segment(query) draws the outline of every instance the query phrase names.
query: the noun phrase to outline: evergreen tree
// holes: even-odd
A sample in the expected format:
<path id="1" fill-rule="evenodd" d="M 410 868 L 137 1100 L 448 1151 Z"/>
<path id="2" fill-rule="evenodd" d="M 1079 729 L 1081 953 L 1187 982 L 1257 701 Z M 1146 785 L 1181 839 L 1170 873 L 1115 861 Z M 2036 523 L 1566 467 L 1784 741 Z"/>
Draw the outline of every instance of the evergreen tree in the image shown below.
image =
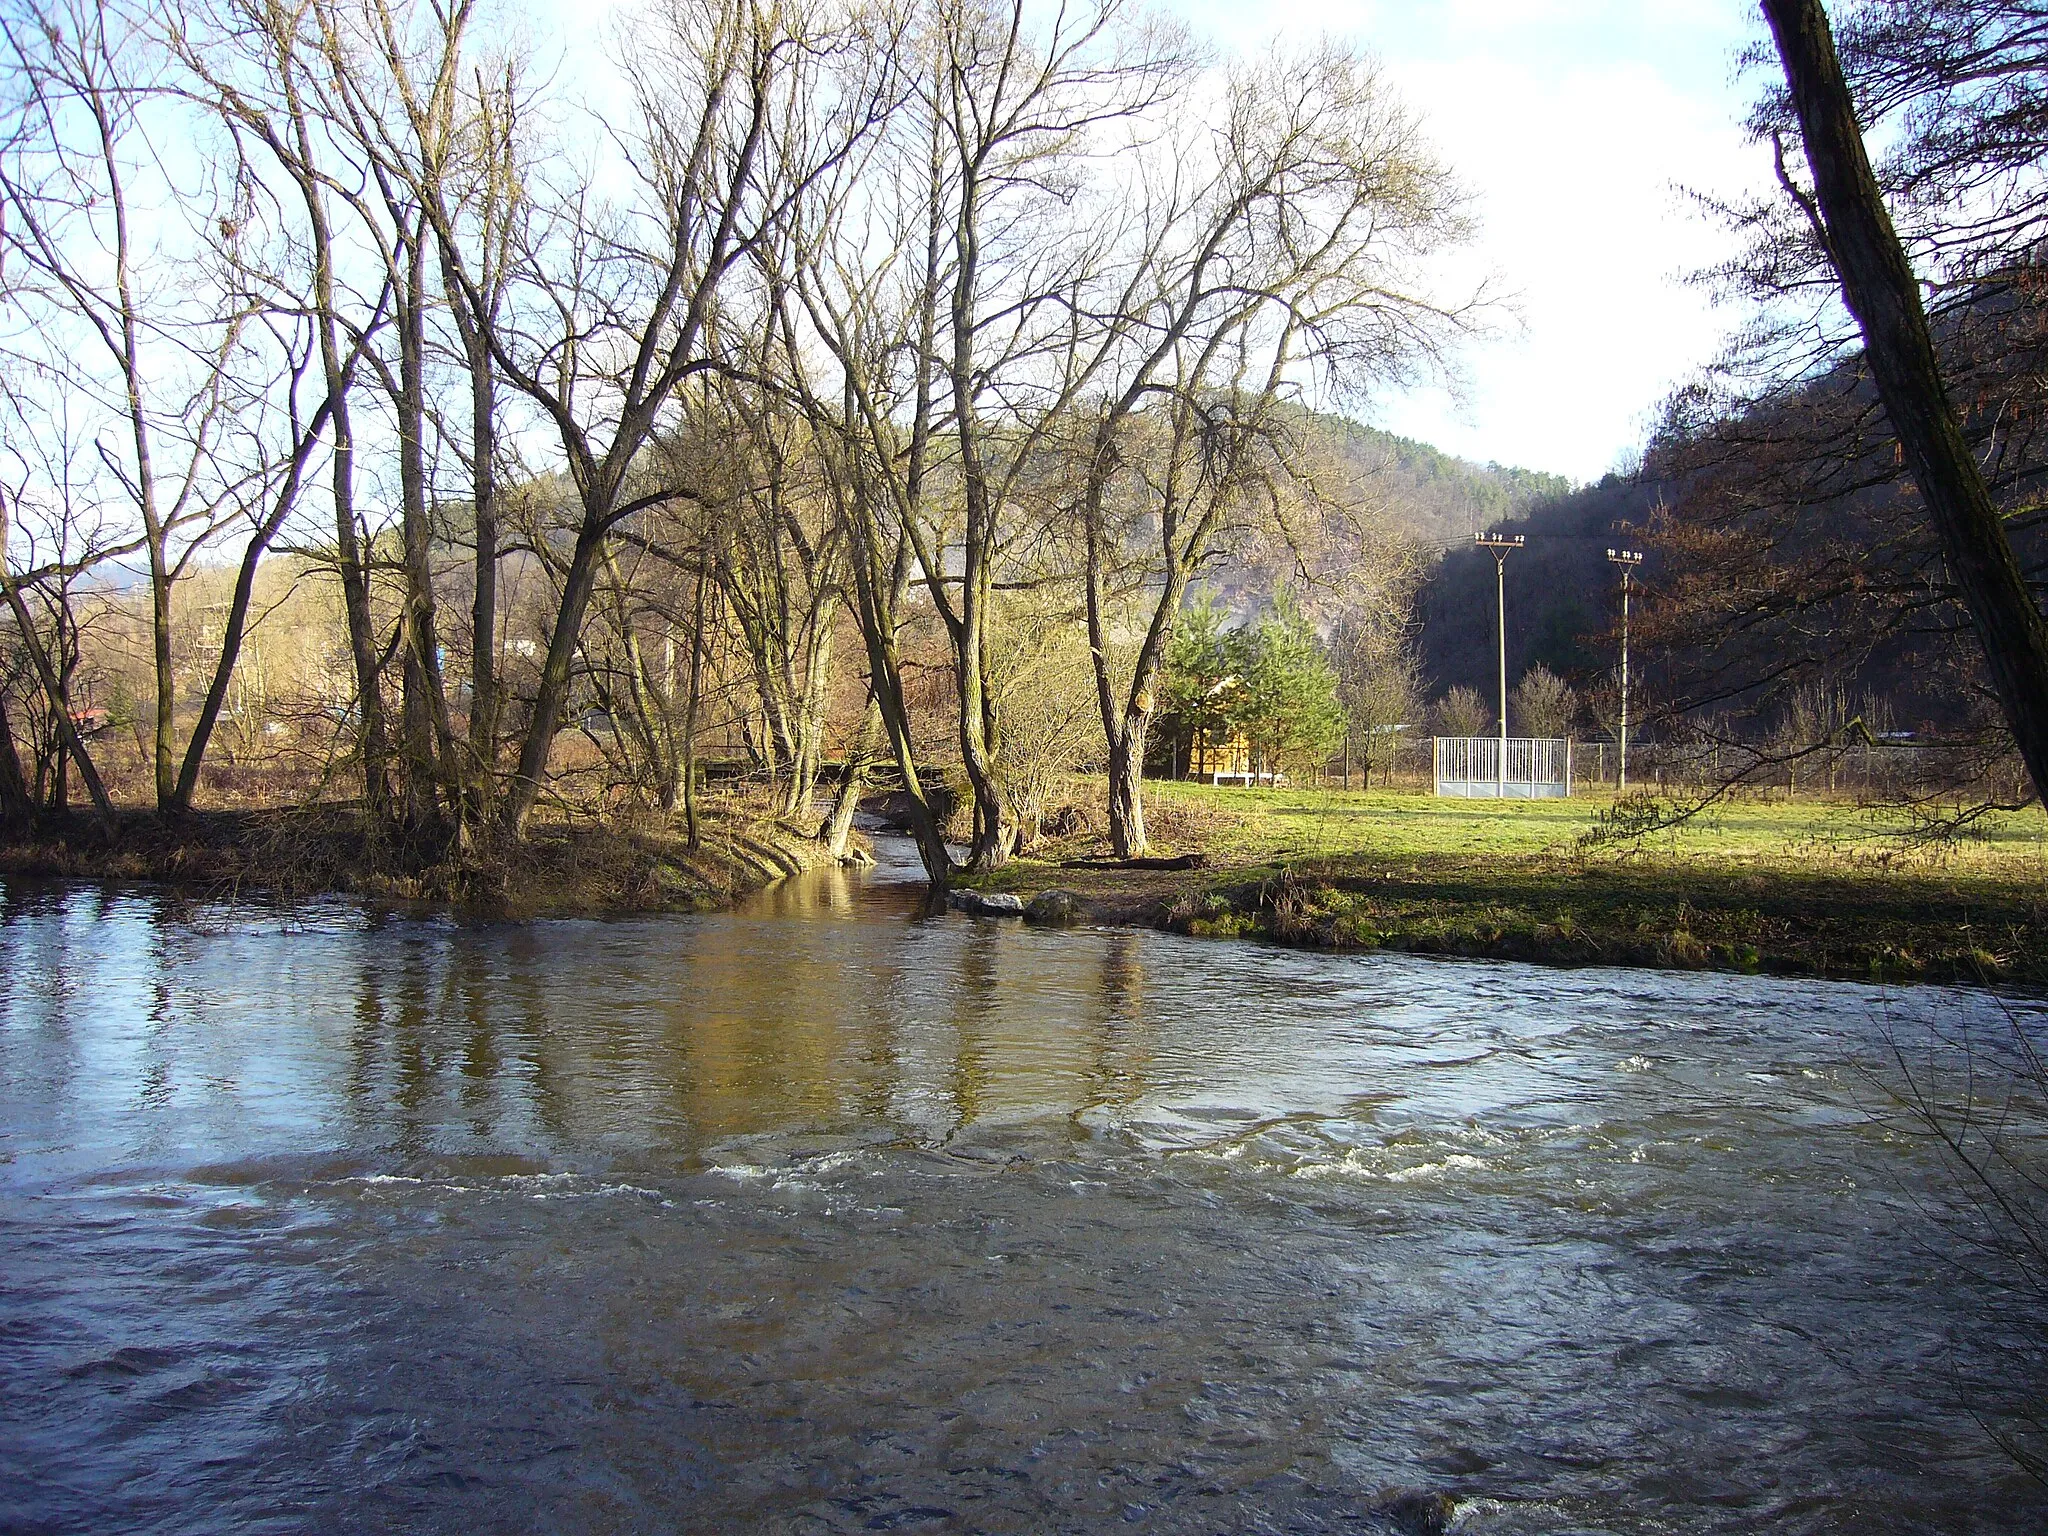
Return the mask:
<path id="1" fill-rule="evenodd" d="M 1175 771 L 1189 770 L 1204 752 L 1220 746 L 1231 730 L 1227 698 L 1236 666 L 1213 591 L 1205 588 L 1196 591 L 1178 616 L 1162 673 L 1159 705 L 1164 737 L 1172 743 L 1176 754 Z"/>
<path id="2" fill-rule="evenodd" d="M 1276 600 L 1276 613 L 1255 626 L 1237 629 L 1227 639 L 1241 686 L 1230 693 L 1231 722 L 1243 734 L 1252 754 L 1255 772 L 1276 772 L 1285 759 L 1320 766 L 1343 740 L 1344 716 L 1338 695 L 1338 679 L 1314 631 L 1289 593 L 1283 591 Z"/>

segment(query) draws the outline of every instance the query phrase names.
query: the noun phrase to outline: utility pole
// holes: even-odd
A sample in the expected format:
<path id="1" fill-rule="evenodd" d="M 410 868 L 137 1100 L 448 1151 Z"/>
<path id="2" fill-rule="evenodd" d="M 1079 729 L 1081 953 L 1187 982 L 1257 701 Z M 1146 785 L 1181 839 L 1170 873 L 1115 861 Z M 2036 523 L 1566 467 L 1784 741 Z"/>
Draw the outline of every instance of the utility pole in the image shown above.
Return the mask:
<path id="1" fill-rule="evenodd" d="M 1505 798 L 1506 767 L 1508 748 L 1507 672 L 1505 638 L 1504 567 L 1508 553 L 1525 546 L 1525 537 L 1521 535 L 1511 537 L 1490 533 L 1475 534 L 1475 546 L 1493 553 L 1497 567 L 1497 614 L 1499 641 L 1499 711 L 1500 743 L 1497 770 L 1497 798 Z"/>
<path id="2" fill-rule="evenodd" d="M 1607 548 L 1606 558 L 1620 568 L 1622 577 L 1622 632 L 1620 689 L 1618 793 L 1626 791 L 1626 758 L 1628 738 L 1629 624 L 1631 580 L 1633 571 L 1644 559 L 1640 552 Z"/>

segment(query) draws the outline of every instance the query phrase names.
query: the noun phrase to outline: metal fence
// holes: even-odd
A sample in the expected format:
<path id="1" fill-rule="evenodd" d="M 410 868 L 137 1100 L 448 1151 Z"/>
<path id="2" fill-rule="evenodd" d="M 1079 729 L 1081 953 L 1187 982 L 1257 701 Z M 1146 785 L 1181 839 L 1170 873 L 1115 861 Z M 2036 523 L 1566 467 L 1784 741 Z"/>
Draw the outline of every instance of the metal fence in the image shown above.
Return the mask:
<path id="1" fill-rule="evenodd" d="M 1568 740 L 1547 738 L 1434 738 L 1434 791 L 1441 796 L 1468 798 L 1549 798 L 1570 796 L 1572 784 L 1572 746 Z"/>
<path id="2" fill-rule="evenodd" d="M 2032 791 L 2018 757 L 1989 764 L 1967 743 L 1885 741 L 1814 753 L 1789 761 L 1759 761 L 1766 748 L 1734 744 L 1675 743 L 1631 736 L 1627 788 L 1662 795 L 1688 795 L 1739 781 L 1745 792 L 1773 796 L 1850 798 L 1881 803 L 1896 799 L 1923 798 L 1957 784 L 1972 785 L 1985 794 L 2023 802 Z M 1439 783 L 1438 738 L 1408 734 L 1372 753 L 1368 788 L 1429 794 Z M 1569 786 L 1573 795 L 1618 788 L 1619 750 L 1615 740 L 1574 740 L 1570 743 Z M 1347 761 L 1341 754 L 1328 764 L 1321 782 L 1355 788 L 1368 784 L 1363 752 Z M 1497 756 L 1483 755 L 1483 766 L 1451 764 L 1477 776 L 1477 787 L 1438 792 L 1492 797 L 1498 788 Z M 1497 754 L 1499 737 L 1477 738 L 1482 754 Z M 1518 794 L 1517 761 L 1510 748 L 1510 795 Z"/>
<path id="3" fill-rule="evenodd" d="M 1880 803 L 1952 792 L 1956 785 L 1974 785 L 1973 793 L 2023 801 L 2031 791 L 2017 757 L 1998 759 L 1967 742 L 1881 742 L 1787 753 L 1766 744 L 1630 741 L 1627 785 L 1632 790 L 1686 794 L 1739 782 L 1746 792 L 1793 797 L 1844 797 Z M 1616 787 L 1619 753 L 1612 741 L 1574 743 L 1574 783 L 1582 788 Z"/>

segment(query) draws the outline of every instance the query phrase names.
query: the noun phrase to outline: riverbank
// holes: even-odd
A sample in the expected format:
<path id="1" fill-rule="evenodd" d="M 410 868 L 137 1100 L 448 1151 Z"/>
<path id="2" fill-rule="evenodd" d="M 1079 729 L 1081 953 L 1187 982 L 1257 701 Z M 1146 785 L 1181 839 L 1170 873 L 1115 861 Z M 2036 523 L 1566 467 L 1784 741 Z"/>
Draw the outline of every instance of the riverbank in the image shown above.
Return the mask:
<path id="1" fill-rule="evenodd" d="M 96 820 L 81 814 L 50 818 L 34 831 L 0 840 L 0 875 L 151 882 L 221 897 L 260 892 L 289 899 L 340 892 L 376 901 L 441 903 L 471 914 L 500 917 L 566 916 L 715 909 L 767 884 L 825 861 L 824 848 L 804 832 L 778 820 L 726 809 L 705 816 L 699 847 L 692 849 L 681 827 L 658 820 L 538 822 L 523 841 L 426 860 L 378 835 L 357 807 L 316 804 L 304 808 L 200 811 L 174 822 L 140 810 L 122 811 L 110 838 Z"/>
<path id="2" fill-rule="evenodd" d="M 1103 840 L 1083 828 L 1013 862 L 978 888 L 1022 896 L 1068 890 L 1079 920 L 1337 950 L 1391 950 L 1572 965 L 1630 965 L 1878 980 L 2048 985 L 2048 820 L 2037 811 L 1986 821 L 1967 839 L 1915 844 L 1878 813 L 1841 801 L 1738 802 L 1675 832 L 1629 841 L 1598 836 L 1608 797 L 1491 804 L 1406 795 L 1148 785 L 1154 855 L 1196 857 L 1200 868 L 1105 867 Z M 374 901 L 439 903 L 476 916 L 517 917 L 708 910 L 825 861 L 822 847 L 800 829 L 733 802 L 708 811 L 699 849 L 661 819 L 542 821 L 520 845 L 424 862 L 375 837 L 352 806 L 203 811 L 178 823 L 126 810 L 111 841 L 84 815 L 50 820 L 36 835 L 0 842 L 0 875 L 148 881 L 216 897 L 261 892 L 293 899 L 337 891 Z"/>
<path id="3" fill-rule="evenodd" d="M 1299 946 L 1502 958 L 1568 965 L 1639 965 L 1875 980 L 2048 985 L 2048 820 L 2038 810 L 1985 823 L 1969 838 L 1938 844 L 1913 841 L 1880 813 L 1843 802 L 1738 802 L 1679 831 L 1631 841 L 1598 836 L 1608 797 L 1546 802 L 1458 802 L 1417 795 L 1225 790 L 1176 784 L 1157 786 L 1147 811 L 1157 829 L 1154 854 L 1201 854 L 1204 867 L 1188 870 L 1082 867 L 1066 862 L 1103 852 L 1089 836 L 1046 845 L 1040 858 L 1016 860 L 984 885 L 1027 897 L 1053 887 L 1075 893 L 1084 920 L 1158 927 L 1201 936 L 1251 936 Z"/>

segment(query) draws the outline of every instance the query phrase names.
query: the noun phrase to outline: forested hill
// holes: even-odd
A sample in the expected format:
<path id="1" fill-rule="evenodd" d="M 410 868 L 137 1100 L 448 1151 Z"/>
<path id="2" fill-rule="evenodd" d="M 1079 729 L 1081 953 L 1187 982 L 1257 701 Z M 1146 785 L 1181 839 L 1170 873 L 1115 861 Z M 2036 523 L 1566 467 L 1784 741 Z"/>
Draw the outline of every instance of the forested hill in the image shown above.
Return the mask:
<path id="1" fill-rule="evenodd" d="M 1337 458 L 1355 496 L 1426 552 L 1426 576 L 1417 597 L 1418 646 L 1430 695 L 1459 682 L 1494 692 L 1493 564 L 1471 550 L 1475 533 L 1505 525 L 1530 533 L 1532 550 L 1515 558 L 1510 570 L 1510 666 L 1514 676 L 1539 659 L 1561 673 L 1583 675 L 1598 663 L 1584 637 L 1606 629 L 1604 544 L 1614 522 L 1641 518 L 1641 498 L 1612 475 L 1598 485 L 1577 487 L 1563 476 L 1461 458 L 1431 445 L 1331 414 L 1314 414 L 1298 429 L 1309 460 Z M 1252 609 L 1288 578 L 1292 555 L 1277 551 L 1241 559 L 1211 581 L 1230 603 Z"/>
<path id="2" fill-rule="evenodd" d="M 1536 508 L 1567 502 L 1577 493 L 1565 477 L 1522 468 L 1476 463 L 1424 443 L 1329 413 L 1300 412 L 1286 423 L 1292 451 L 1310 478 L 1363 512 L 1365 525 L 1392 536 L 1394 544 L 1417 546 L 1431 572 L 1447 551 L 1454 557 L 1470 548 L 1475 534 L 1497 524 L 1527 518 Z M 1315 551 L 1281 542 L 1255 541 L 1205 572 L 1205 585 L 1240 617 L 1264 608 L 1276 590 L 1292 582 L 1299 562 L 1321 563 Z M 1369 564 L 1392 553 L 1392 546 L 1376 555 L 1358 548 L 1333 552 L 1338 565 L 1363 559 Z"/>
<path id="3" fill-rule="evenodd" d="M 1604 636 L 1614 622 L 1616 580 L 1605 549 L 1628 538 L 1626 530 L 1641 528 L 1669 488 L 1659 483 L 1609 477 L 1596 484 L 1522 505 L 1503 531 L 1524 534 L 1527 544 L 1507 557 L 1505 588 L 1510 683 L 1536 662 L 1583 684 L 1603 672 L 1612 661 Z M 1427 687 L 1433 694 L 1459 684 L 1474 687 L 1490 700 L 1497 692 L 1496 577 L 1494 557 L 1467 547 L 1452 547 L 1434 569 L 1418 595 L 1419 640 Z"/>
<path id="4" fill-rule="evenodd" d="M 1513 678 L 1539 660 L 1560 673 L 1582 678 L 1605 664 L 1591 639 L 1609 626 L 1606 602 L 1611 573 L 1603 554 L 1618 525 L 1641 522 L 1654 496 L 1611 475 L 1596 485 L 1577 487 L 1562 476 L 1492 463 L 1481 465 L 1414 440 L 1334 416 L 1320 416 L 1315 424 L 1356 476 L 1359 491 L 1383 507 L 1395 526 L 1433 552 L 1415 613 L 1426 688 L 1432 695 L 1455 683 L 1478 687 L 1490 698 L 1496 690 L 1493 560 L 1471 550 L 1475 533 L 1505 525 L 1529 535 L 1529 548 L 1509 558 L 1509 663 Z"/>
<path id="5" fill-rule="evenodd" d="M 1493 463 L 1482 465 L 1446 453 L 1430 445 L 1335 416 L 1319 416 L 1317 422 L 1350 466 L 1364 475 L 1368 490 L 1384 497 L 1397 522 L 1424 543 L 1447 547 L 1467 543 L 1482 529 L 1502 519 L 1517 516 L 1533 504 L 1563 498 L 1574 489 L 1570 481 L 1561 476 Z"/>

